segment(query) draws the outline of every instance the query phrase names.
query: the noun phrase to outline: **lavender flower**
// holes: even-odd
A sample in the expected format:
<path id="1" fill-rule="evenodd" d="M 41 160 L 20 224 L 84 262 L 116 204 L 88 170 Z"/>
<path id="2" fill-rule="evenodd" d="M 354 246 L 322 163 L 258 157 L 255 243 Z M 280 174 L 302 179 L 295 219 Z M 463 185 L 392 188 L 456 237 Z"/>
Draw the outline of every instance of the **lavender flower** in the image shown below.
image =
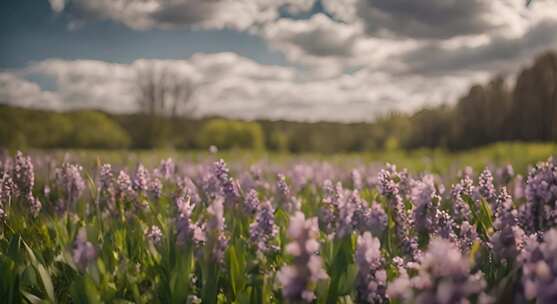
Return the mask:
<path id="1" fill-rule="evenodd" d="M 471 248 L 474 242 L 478 240 L 478 235 L 475 226 L 470 224 L 468 221 L 463 221 L 460 225 L 458 235 L 458 245 L 461 251 L 464 252 L 468 252 Z"/>
<path id="2" fill-rule="evenodd" d="M 431 233 L 434 229 L 436 212 L 437 212 L 441 198 L 437 193 L 434 183 L 434 179 L 432 175 L 426 175 L 420 180 L 412 182 L 411 198 L 414 205 L 413 217 L 415 228 L 418 232 L 422 232 Z"/>
<path id="3" fill-rule="evenodd" d="M 253 189 L 248 192 L 244 201 L 244 211 L 248 214 L 254 214 L 257 212 L 259 204 L 260 204 L 258 197 L 257 191 Z"/>
<path id="4" fill-rule="evenodd" d="M 315 299 L 315 295 L 311 287 L 312 284 L 316 284 L 319 280 L 325 279 L 328 277 L 322 266 L 321 258 L 316 254 L 319 249 L 319 244 L 317 240 L 319 233 L 317 218 L 306 219 L 303 213 L 298 211 L 291 218 L 288 230 L 288 235 L 291 241 L 287 246 L 287 253 L 293 256 L 293 260 L 291 265 L 284 266 L 277 275 L 279 282 L 281 283 L 283 296 L 290 301 L 300 301 L 311 302 Z"/>
<path id="5" fill-rule="evenodd" d="M 379 236 L 383 234 L 387 227 L 388 218 L 386 213 L 380 204 L 376 202 L 373 202 L 370 207 L 365 204 L 363 200 L 360 200 L 360 204 L 354 206 L 354 211 L 352 217 L 353 224 L 356 230 L 362 233 L 369 231 L 374 235 Z"/>
<path id="6" fill-rule="evenodd" d="M 219 182 L 225 197 L 227 204 L 231 204 L 235 203 L 239 199 L 239 195 L 238 190 L 234 184 L 232 179 L 229 175 L 229 171 L 224 161 L 221 159 L 214 163 L 213 169 L 214 171 L 214 175 Z"/>
<path id="7" fill-rule="evenodd" d="M 557 223 L 557 165 L 551 157 L 547 162 L 540 163 L 529 171 L 525 193 L 527 202 L 521 209 L 522 224 L 526 231 L 530 233 L 544 232 Z"/>
<path id="8" fill-rule="evenodd" d="M 524 231 L 518 226 L 518 218 L 517 211 L 512 208 L 512 201 L 504 186 L 497 198 L 497 208 L 495 214 L 495 220 L 493 226 L 495 233 L 490 238 L 490 245 L 498 258 L 507 259 L 511 261 L 515 259 L 522 249 L 524 241 L 525 235 Z"/>
<path id="9" fill-rule="evenodd" d="M 21 197 L 24 197 L 31 193 L 34 185 L 35 180 L 34 175 L 34 168 L 30 156 L 24 156 L 19 150 L 16 154 L 15 162 L 13 170 L 13 180 Z"/>
<path id="10" fill-rule="evenodd" d="M 469 205 L 465 202 L 464 197 L 471 197 L 475 190 L 472 179 L 468 176 L 464 176 L 458 183 L 452 186 L 451 195 L 453 202 L 453 217 L 457 222 L 468 221 L 471 213 Z"/>
<path id="11" fill-rule="evenodd" d="M 380 241 L 376 238 L 372 236 L 369 232 L 365 232 L 364 234 L 358 237 L 356 250 L 355 253 L 355 260 L 358 267 L 358 272 L 356 284 L 357 294 L 357 303 L 386 303 L 387 301 L 386 292 L 387 274 L 384 268 L 384 263 L 380 249 Z"/>
<path id="12" fill-rule="evenodd" d="M 61 168 L 58 168 L 55 173 L 56 177 L 56 182 L 59 188 L 62 189 L 65 195 L 64 206 L 67 207 L 74 205 L 76 203 L 85 187 L 85 183 L 81 175 L 82 167 L 74 164 L 64 163 Z"/>
<path id="13" fill-rule="evenodd" d="M 131 197 L 134 193 L 133 189 L 132 188 L 132 182 L 130 176 L 124 171 L 120 171 L 116 181 L 116 186 L 118 195 L 120 199 L 123 199 Z"/>
<path id="14" fill-rule="evenodd" d="M 276 237 L 278 233 L 278 228 L 275 224 L 274 211 L 272 205 L 269 201 L 265 201 L 257 205 L 256 217 L 254 222 L 250 226 L 250 239 L 259 252 L 266 253 L 278 250 L 278 246 L 274 245 L 273 241 Z"/>
<path id="15" fill-rule="evenodd" d="M 73 256 L 72 254 L 74 264 L 78 267 L 79 270 L 84 271 L 89 264 L 95 260 L 97 255 L 96 250 L 92 243 L 87 240 L 87 234 L 85 228 L 81 228 L 78 233 L 76 239 L 74 243 L 73 252 Z"/>
<path id="16" fill-rule="evenodd" d="M 134 190 L 139 193 L 142 193 L 148 190 L 148 185 L 149 179 L 147 170 L 146 170 L 142 164 L 139 164 L 137 168 L 133 179 L 132 186 L 133 190 Z"/>
<path id="17" fill-rule="evenodd" d="M 401 243 L 404 252 L 414 259 L 418 253 L 418 247 L 416 239 L 410 234 L 410 223 L 405 210 L 403 199 L 401 195 L 402 191 L 400 185 L 403 181 L 407 183 L 407 176 L 406 172 L 399 172 L 396 170 L 396 166 L 387 164 L 387 168 L 380 171 L 378 175 L 378 184 L 380 193 L 386 197 L 392 209 L 395 223 L 396 225 L 396 233 L 397 237 Z"/>
<path id="18" fill-rule="evenodd" d="M 179 197 L 184 197 L 186 196 L 190 198 L 193 205 L 194 204 L 195 205 L 200 203 L 201 202 L 201 198 L 197 187 L 191 179 L 187 177 L 185 177 L 181 179 L 178 179 L 177 186 L 177 192 L 176 196 Z"/>
<path id="19" fill-rule="evenodd" d="M 557 303 L 557 229 L 551 229 L 545 233 L 544 238 L 542 243 L 538 243 L 535 237 L 530 238 L 526 241 L 526 245 L 521 257 L 523 264 L 522 270 L 523 274 L 522 281 L 526 298 L 530 300 L 536 299 L 536 303 L 542 304 Z"/>
<path id="20" fill-rule="evenodd" d="M 494 180 L 493 176 L 491 172 L 488 168 L 485 168 L 482 172 L 479 177 L 479 192 L 482 197 L 486 199 L 489 203 L 493 204 L 496 198 L 496 192 L 495 187 L 493 182 Z"/>
<path id="21" fill-rule="evenodd" d="M 408 277 L 407 274 L 399 277 L 388 287 L 387 292 L 390 298 L 400 300 L 404 303 L 431 304 L 467 303 L 467 299 L 473 296 L 480 296 L 486 285 L 481 273 L 471 274 L 468 259 L 464 257 L 455 245 L 447 240 L 439 239 L 433 239 L 430 243 L 427 251 L 423 256 L 417 266 L 417 275 L 413 277 Z"/>
<path id="22" fill-rule="evenodd" d="M 176 226 L 177 234 L 176 241 L 178 246 L 183 246 L 191 242 L 198 243 L 205 239 L 202 229 L 197 224 L 193 222 L 192 215 L 195 205 L 191 203 L 191 200 L 189 196 L 183 197 L 179 196 L 176 200 L 176 204 L 178 211 L 178 215 L 176 221 Z"/>
<path id="23" fill-rule="evenodd" d="M 147 193 L 151 200 L 158 200 L 160 197 L 162 193 L 162 188 L 163 186 L 161 181 L 159 177 L 157 176 L 152 176 L 149 181 L 147 187 Z"/>
<path id="24" fill-rule="evenodd" d="M 207 242 L 206 246 L 210 250 L 212 250 L 211 255 L 211 259 L 215 262 L 222 263 L 224 258 L 224 254 L 228 241 L 228 240 L 225 234 L 225 224 L 223 200 L 221 197 L 217 197 L 208 208 L 209 218 L 206 223 L 205 228 L 205 238 Z"/>
<path id="25" fill-rule="evenodd" d="M 288 212 L 294 212 L 300 209 L 301 207 L 300 201 L 295 197 L 291 193 L 287 183 L 286 184 L 286 179 L 284 175 L 279 173 L 277 176 L 277 196 L 279 200 L 281 206 Z"/>
<path id="26" fill-rule="evenodd" d="M 146 229 L 145 234 L 146 238 L 152 243 L 155 245 L 159 245 L 163 237 L 161 229 L 157 226 L 156 225 L 152 225 L 152 226 Z"/>

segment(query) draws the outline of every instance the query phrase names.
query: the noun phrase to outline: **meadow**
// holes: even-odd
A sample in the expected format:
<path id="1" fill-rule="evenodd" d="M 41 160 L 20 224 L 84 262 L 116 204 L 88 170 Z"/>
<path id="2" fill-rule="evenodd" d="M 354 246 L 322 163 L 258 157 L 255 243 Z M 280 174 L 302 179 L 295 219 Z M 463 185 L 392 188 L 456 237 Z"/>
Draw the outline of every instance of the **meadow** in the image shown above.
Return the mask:
<path id="1" fill-rule="evenodd" d="M 347 154 L 282 154 L 236 150 L 216 152 L 85 150 L 38 150 L 4 152 L 0 160 L 0 295 L 5 303 L 526 303 L 557 303 L 557 160 L 557 144 L 505 143 L 453 154 L 442 150 L 389 151 Z"/>

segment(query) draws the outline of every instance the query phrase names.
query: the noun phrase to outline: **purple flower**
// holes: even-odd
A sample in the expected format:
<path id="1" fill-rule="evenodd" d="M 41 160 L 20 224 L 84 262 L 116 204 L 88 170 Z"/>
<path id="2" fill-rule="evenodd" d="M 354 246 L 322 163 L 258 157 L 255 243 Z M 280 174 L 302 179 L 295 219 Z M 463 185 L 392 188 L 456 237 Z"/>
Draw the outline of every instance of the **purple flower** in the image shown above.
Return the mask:
<path id="1" fill-rule="evenodd" d="M 183 197 L 181 196 L 176 199 L 176 206 L 178 210 L 178 215 L 176 219 L 176 228 L 177 232 L 176 241 L 178 246 L 183 246 L 191 242 L 198 243 L 204 240 L 205 237 L 201 228 L 197 224 L 193 222 L 192 215 L 195 205 L 191 203 L 190 197 L 187 196 Z"/>
<path id="2" fill-rule="evenodd" d="M 287 253 L 293 257 L 292 264 L 284 266 L 277 274 L 278 279 L 281 284 L 283 296 L 289 301 L 300 301 L 311 302 L 316 298 L 311 286 L 319 281 L 328 277 L 322 266 L 321 258 L 317 254 L 320 246 L 318 241 L 319 231 L 317 218 L 306 219 L 303 213 L 298 211 L 291 217 L 288 231 L 288 235 L 291 242 L 286 246 Z"/>
<path id="3" fill-rule="evenodd" d="M 296 197 L 292 195 L 289 188 L 284 175 L 279 173 L 277 176 L 277 185 L 276 183 L 277 191 L 277 197 L 279 201 L 279 206 L 282 206 L 286 211 L 291 213 L 301 209 L 301 205 L 300 201 Z"/>
<path id="4" fill-rule="evenodd" d="M 159 245 L 163 237 L 161 229 L 157 226 L 156 225 L 152 225 L 152 226 L 146 229 L 145 234 L 146 238 L 152 243 L 155 245 Z"/>
<path id="5" fill-rule="evenodd" d="M 466 303 L 467 299 L 473 296 L 480 296 L 485 288 L 486 284 L 480 272 L 473 274 L 470 271 L 470 266 L 467 258 L 463 256 L 456 246 L 452 243 L 446 240 L 440 239 L 433 239 L 430 243 L 427 252 L 421 257 L 420 262 L 417 266 L 417 274 L 410 278 L 406 273 L 395 280 L 388 288 L 387 293 L 391 298 L 400 300 L 404 303 L 430 304 L 435 304 Z"/>
<path id="6" fill-rule="evenodd" d="M 205 228 L 205 235 L 206 245 L 209 250 L 212 250 L 211 254 L 211 258 L 214 262 L 223 263 L 224 255 L 228 242 L 228 240 L 225 234 L 225 224 L 223 200 L 221 197 L 217 197 L 207 209 L 210 218 L 206 221 Z"/>
<path id="7" fill-rule="evenodd" d="M 488 168 L 485 168 L 482 172 L 479 177 L 479 192 L 482 197 L 486 199 L 489 203 L 493 204 L 496 198 L 497 193 L 496 192 L 494 184 L 494 180 L 493 176 L 491 172 Z"/>
<path id="8" fill-rule="evenodd" d="M 19 150 L 16 154 L 14 167 L 13 168 L 13 180 L 21 197 L 24 197 L 31 193 L 34 185 L 35 180 L 34 173 L 34 168 L 30 156 L 24 156 Z"/>
<path id="9" fill-rule="evenodd" d="M 177 186 L 177 192 L 176 196 L 179 197 L 189 197 L 194 205 L 198 204 L 201 202 L 201 198 L 197 187 L 192 180 L 188 177 L 183 177 L 185 178 L 178 179 Z"/>
<path id="10" fill-rule="evenodd" d="M 121 199 L 129 198 L 129 197 L 133 196 L 134 192 L 132 188 L 132 182 L 130 176 L 124 171 L 120 171 L 116 181 L 116 185 L 118 196 Z"/>
<path id="11" fill-rule="evenodd" d="M 257 191 L 253 189 L 251 189 L 247 194 L 245 199 L 244 202 L 244 210 L 246 213 L 250 215 L 255 214 L 258 209 L 259 204 L 260 204 Z"/>
<path id="12" fill-rule="evenodd" d="M 229 175 L 229 171 L 223 159 L 221 159 L 214 163 L 213 169 L 214 175 L 218 180 L 224 194 L 227 204 L 232 204 L 238 201 L 239 197 L 238 189 L 233 182 L 232 178 Z"/>
<path id="13" fill-rule="evenodd" d="M 465 196 L 471 198 L 475 190 L 472 179 L 468 176 L 464 176 L 458 183 L 452 186 L 451 195 L 453 202 L 453 217 L 456 221 L 460 222 L 464 221 L 468 221 L 471 213 L 470 208 L 468 204 L 464 199 Z"/>
<path id="14" fill-rule="evenodd" d="M 250 226 L 250 239 L 259 252 L 265 253 L 278 250 L 278 246 L 274 245 L 273 241 L 276 237 L 278 233 L 278 228 L 275 224 L 274 211 L 272 205 L 269 201 L 265 201 L 257 205 L 256 217 L 254 222 Z"/>
<path id="15" fill-rule="evenodd" d="M 383 234 L 387 227 L 387 223 L 388 219 L 387 215 L 381 205 L 377 202 L 373 202 L 370 207 L 362 200 L 360 200 L 360 203 L 354 207 L 354 211 L 352 217 L 353 224 L 356 230 L 357 230 L 361 233 L 368 231 L 374 235 L 379 236 Z"/>
<path id="16" fill-rule="evenodd" d="M 512 206 L 512 201 L 504 186 L 501 192 L 498 196 L 497 201 L 497 208 L 495 214 L 495 219 L 493 226 L 495 233 L 490 238 L 490 245 L 497 258 L 508 259 L 512 262 L 518 255 L 522 249 L 524 241 L 525 235 L 524 231 L 518 226 L 518 217 L 517 212 Z"/>
<path id="17" fill-rule="evenodd" d="M 458 245 L 461 251 L 464 252 L 468 252 L 471 248 L 474 242 L 478 240 L 478 235 L 475 226 L 470 224 L 468 221 L 463 221 L 460 225 L 458 235 Z"/>
<path id="18" fill-rule="evenodd" d="M 148 190 L 148 183 L 149 179 L 147 170 L 146 170 L 142 164 L 139 164 L 137 168 L 133 179 L 132 186 L 133 190 L 134 190 L 139 193 L 142 193 Z"/>
<path id="19" fill-rule="evenodd" d="M 521 259 L 523 264 L 522 271 L 523 275 L 522 280 L 526 298 L 530 300 L 536 299 L 536 303 L 544 304 L 557 303 L 557 229 L 551 229 L 545 233 L 542 243 L 538 243 L 535 237 L 527 239 L 524 251 L 521 255 Z"/>
<path id="20" fill-rule="evenodd" d="M 387 279 L 387 274 L 384 268 L 384 262 L 381 255 L 379 239 L 372 236 L 369 232 L 365 232 L 364 234 L 358 237 L 355 254 L 355 261 L 358 267 L 358 273 L 356 281 L 357 299 L 357 303 L 387 303 L 386 291 Z"/>
<path id="21" fill-rule="evenodd" d="M 525 193 L 527 201 L 522 207 L 521 212 L 521 219 L 522 225 L 528 233 L 534 233 L 547 231 L 550 227 L 554 226 L 557 221 L 557 165 L 551 157 L 547 162 L 540 163 L 529 171 Z"/>
<path id="22" fill-rule="evenodd" d="M 96 250 L 92 243 L 87 240 L 87 233 L 85 228 L 81 228 L 78 233 L 78 234 L 74 243 L 73 252 L 73 256 L 72 254 L 74 264 L 78 267 L 79 270 L 84 271 L 89 264 L 93 262 L 96 258 Z"/>
<path id="23" fill-rule="evenodd" d="M 66 208 L 75 204 L 79 198 L 82 192 L 85 188 L 85 183 L 81 175 L 82 167 L 74 164 L 64 163 L 61 168 L 57 168 L 55 176 L 56 176 L 56 182 L 59 188 L 62 189 L 65 196 L 64 201 L 64 205 Z"/>
<path id="24" fill-rule="evenodd" d="M 441 198 L 437 193 L 434 183 L 434 177 L 431 175 L 426 175 L 420 180 L 412 182 L 411 198 L 414 205 L 413 213 L 413 217 L 415 228 L 418 232 L 432 233 L 434 229 L 436 212 L 437 212 Z"/>
<path id="25" fill-rule="evenodd" d="M 401 188 L 401 183 L 408 183 L 408 177 L 406 172 L 399 172 L 396 170 L 396 166 L 387 164 L 387 168 L 380 171 L 378 175 L 378 185 L 381 194 L 387 198 L 390 208 L 392 208 L 393 215 L 396 226 L 396 234 L 404 252 L 412 258 L 416 258 L 418 254 L 418 247 L 416 239 L 410 234 L 410 223 L 405 208 L 402 196 L 403 191 Z M 405 189 L 410 186 L 404 185 Z"/>
<path id="26" fill-rule="evenodd" d="M 152 176 L 149 180 L 147 187 L 147 193 L 149 196 L 151 200 L 158 200 L 160 197 L 162 193 L 162 188 L 163 186 L 161 181 L 159 177 L 157 176 Z"/>

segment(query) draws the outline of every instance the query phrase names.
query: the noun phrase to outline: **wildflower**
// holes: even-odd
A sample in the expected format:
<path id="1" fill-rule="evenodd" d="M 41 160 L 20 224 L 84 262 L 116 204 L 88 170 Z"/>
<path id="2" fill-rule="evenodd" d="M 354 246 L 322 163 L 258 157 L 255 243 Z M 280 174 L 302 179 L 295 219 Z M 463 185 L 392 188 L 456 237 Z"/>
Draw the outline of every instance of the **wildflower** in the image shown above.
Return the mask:
<path id="1" fill-rule="evenodd" d="M 300 209 L 301 207 L 300 201 L 292 195 L 289 188 L 284 175 L 279 173 L 277 176 L 277 184 L 276 182 L 277 190 L 277 196 L 281 205 L 288 212 L 294 212 Z"/>
<path id="2" fill-rule="evenodd" d="M 129 197 L 133 195 L 132 182 L 130 176 L 124 171 L 120 171 L 116 181 L 116 187 L 118 195 L 121 199 Z"/>
<path id="3" fill-rule="evenodd" d="M 139 193 L 142 193 L 148 190 L 148 183 L 149 179 L 147 170 L 146 170 L 142 164 L 139 164 L 137 168 L 133 179 L 132 186 L 133 190 L 134 190 Z"/>
<path id="4" fill-rule="evenodd" d="M 65 197 L 64 206 L 68 207 L 76 203 L 85 187 L 85 183 L 81 175 L 82 167 L 74 164 L 64 163 L 61 168 L 56 169 L 56 175 L 55 173 L 57 186 L 64 191 Z"/>
<path id="5" fill-rule="evenodd" d="M 160 244 L 163 235 L 161 230 L 158 226 L 154 225 L 152 225 L 152 226 L 146 229 L 145 234 L 146 238 L 152 243 L 155 245 L 156 245 Z"/>
<path id="6" fill-rule="evenodd" d="M 545 233 L 542 243 L 538 243 L 535 237 L 527 239 L 525 249 L 520 257 L 523 263 L 522 271 L 523 273 L 522 281 L 526 298 L 530 300 L 536 299 L 536 303 L 544 304 L 555 303 L 557 302 L 557 275 L 557 229 L 551 229 Z"/>
<path id="7" fill-rule="evenodd" d="M 96 259 L 96 250 L 92 243 L 87 240 L 87 234 L 85 228 L 81 228 L 78 233 L 76 239 L 74 243 L 73 252 L 73 256 L 72 254 L 74 264 L 83 272 L 87 266 Z"/>
<path id="8" fill-rule="evenodd" d="M 465 201 L 465 197 L 471 197 L 475 190 L 472 179 L 468 176 L 464 176 L 458 183 L 452 186 L 451 195 L 453 202 L 453 209 L 452 211 L 453 217 L 457 222 L 468 221 L 471 213 L 469 205 Z"/>
<path id="9" fill-rule="evenodd" d="M 224 161 L 225 160 L 220 159 L 215 163 L 213 167 L 214 175 L 219 182 L 221 188 L 226 200 L 227 204 L 231 204 L 236 202 L 239 198 L 238 190 L 234 184 L 232 179 L 229 175 L 229 171 Z"/>
<path id="10" fill-rule="evenodd" d="M 404 252 L 414 259 L 418 253 L 418 247 L 416 239 L 410 234 L 410 225 L 401 194 L 403 191 L 401 188 L 401 182 L 407 182 L 407 177 L 405 172 L 399 172 L 396 170 L 396 166 L 387 164 L 387 168 L 380 171 L 378 175 L 378 182 L 380 193 L 387 198 L 392 209 L 395 223 L 396 225 L 396 233 L 397 237 L 401 243 Z"/>
<path id="11" fill-rule="evenodd" d="M 480 296 L 486 285 L 481 272 L 473 274 L 470 271 L 470 266 L 467 258 L 463 256 L 456 246 L 452 243 L 446 240 L 440 239 L 433 239 L 430 243 L 427 252 L 421 257 L 420 262 L 417 266 L 417 275 L 410 277 L 404 275 L 396 279 L 387 289 L 387 293 L 391 298 L 400 300 L 404 303 L 415 303 L 420 304 L 430 303 L 434 304 L 465 303 L 471 296 Z"/>
<path id="12" fill-rule="evenodd" d="M 489 203 L 493 204 L 496 198 L 496 192 L 495 187 L 493 181 L 494 180 L 493 176 L 491 172 L 488 168 L 485 168 L 482 172 L 479 177 L 479 192 L 482 197 L 486 199 Z"/>
<path id="13" fill-rule="evenodd" d="M 157 176 L 152 176 L 149 181 L 147 187 L 147 193 L 152 200 L 158 200 L 160 197 L 162 193 L 162 188 L 163 186 L 161 181 L 159 177 Z"/>
<path id="14" fill-rule="evenodd" d="M 463 221 L 460 225 L 458 235 L 458 243 L 459 249 L 463 252 L 468 252 L 471 248 L 473 243 L 478 240 L 478 235 L 475 226 L 470 224 L 468 221 Z"/>
<path id="15" fill-rule="evenodd" d="M 176 199 L 176 204 L 178 211 L 178 215 L 176 220 L 176 224 L 177 234 L 176 241 L 178 246 L 183 246 L 190 242 L 198 243 L 204 240 L 204 236 L 202 230 L 197 224 L 193 222 L 192 215 L 193 210 L 195 205 L 191 203 L 191 198 L 187 196 L 183 197 L 181 196 Z"/>
<path id="16" fill-rule="evenodd" d="M 441 198 L 437 193 L 434 183 L 434 179 L 432 175 L 426 175 L 420 180 L 412 182 L 411 198 L 414 205 L 413 213 L 413 217 L 415 228 L 418 232 L 422 232 L 431 233 L 434 229 L 436 212 L 438 209 Z"/>
<path id="17" fill-rule="evenodd" d="M 208 208 L 209 218 L 206 223 L 205 230 L 206 239 L 207 243 L 207 248 L 212 249 L 211 255 L 212 259 L 216 262 L 223 263 L 224 254 L 226 247 L 228 243 L 228 240 L 225 234 L 225 224 L 223 199 L 218 196 Z"/>
<path id="18" fill-rule="evenodd" d="M 177 186 L 177 191 L 176 196 L 179 197 L 189 197 L 194 205 L 198 204 L 201 202 L 201 198 L 197 187 L 192 180 L 188 177 L 183 177 L 185 178 L 178 179 Z"/>
<path id="19" fill-rule="evenodd" d="M 547 231 L 557 220 L 557 163 L 551 158 L 546 162 L 540 163 L 529 171 L 525 193 L 527 202 L 522 207 L 521 213 L 522 225 L 528 233 L 535 233 Z"/>
<path id="20" fill-rule="evenodd" d="M 16 154 L 15 162 L 13 170 L 13 180 L 21 197 L 24 197 L 31 193 L 34 185 L 35 180 L 34 173 L 34 169 L 30 156 L 25 157 L 19 150 Z"/>
<path id="21" fill-rule="evenodd" d="M 524 231 L 518 226 L 517 211 L 512 208 L 512 201 L 510 197 L 507 193 L 505 187 L 503 187 L 501 192 L 498 196 L 497 203 L 497 208 L 495 214 L 495 219 L 493 226 L 495 233 L 490 238 L 490 244 L 496 256 L 503 259 L 514 260 L 518 255 L 522 249 L 525 235 Z"/>
<path id="22" fill-rule="evenodd" d="M 384 268 L 384 262 L 381 255 L 379 239 L 372 236 L 369 232 L 366 232 L 358 237 L 355 255 L 355 260 L 358 267 L 358 272 L 356 284 L 357 294 L 357 303 L 386 303 L 387 301 L 386 292 L 387 274 Z"/>
<path id="23" fill-rule="evenodd" d="M 292 264 L 284 266 L 277 275 L 282 287 L 283 296 L 290 301 L 299 301 L 312 302 L 315 298 L 312 286 L 319 281 L 328 277 L 322 266 L 321 258 L 316 254 L 319 249 L 319 244 L 317 240 L 319 233 L 317 218 L 306 219 L 303 213 L 298 211 L 291 218 L 288 230 L 288 235 L 291 241 L 287 246 L 287 253 L 293 256 Z"/>
<path id="24" fill-rule="evenodd" d="M 248 192 L 244 201 L 244 209 L 247 214 L 255 214 L 258 209 L 258 207 L 260 203 L 258 197 L 257 191 L 253 189 Z"/>
<path id="25" fill-rule="evenodd" d="M 257 205 L 256 216 L 255 221 L 250 226 L 250 239 L 257 249 L 259 251 L 265 253 L 278 250 L 277 246 L 272 244 L 272 242 L 276 237 L 278 233 L 278 228 L 275 224 L 274 211 L 270 201 L 265 201 Z"/>

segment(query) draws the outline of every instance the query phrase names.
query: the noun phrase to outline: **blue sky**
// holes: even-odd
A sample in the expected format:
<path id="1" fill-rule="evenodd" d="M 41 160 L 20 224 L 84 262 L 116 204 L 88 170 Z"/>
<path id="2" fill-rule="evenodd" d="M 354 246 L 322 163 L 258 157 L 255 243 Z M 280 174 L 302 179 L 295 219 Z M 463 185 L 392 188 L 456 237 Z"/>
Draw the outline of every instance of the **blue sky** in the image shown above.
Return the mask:
<path id="1" fill-rule="evenodd" d="M 486 81 L 494 74 L 502 73 L 511 76 L 540 53 L 557 47 L 557 0 L 538 0 L 528 9 L 522 0 L 479 0 L 457 1 L 431 0 L 215 0 L 8 0 L 0 3 L 0 103 L 60 110 L 79 108 L 96 108 L 114 112 L 132 112 L 138 110 L 134 83 L 139 70 L 150 66 L 162 71 L 170 71 L 177 82 L 190 82 L 195 90 L 192 100 L 197 110 L 192 115 L 221 115 L 246 119 L 261 118 L 301 120 L 368 121 L 388 111 L 412 111 L 426 105 L 454 102 L 472 84 Z"/>

